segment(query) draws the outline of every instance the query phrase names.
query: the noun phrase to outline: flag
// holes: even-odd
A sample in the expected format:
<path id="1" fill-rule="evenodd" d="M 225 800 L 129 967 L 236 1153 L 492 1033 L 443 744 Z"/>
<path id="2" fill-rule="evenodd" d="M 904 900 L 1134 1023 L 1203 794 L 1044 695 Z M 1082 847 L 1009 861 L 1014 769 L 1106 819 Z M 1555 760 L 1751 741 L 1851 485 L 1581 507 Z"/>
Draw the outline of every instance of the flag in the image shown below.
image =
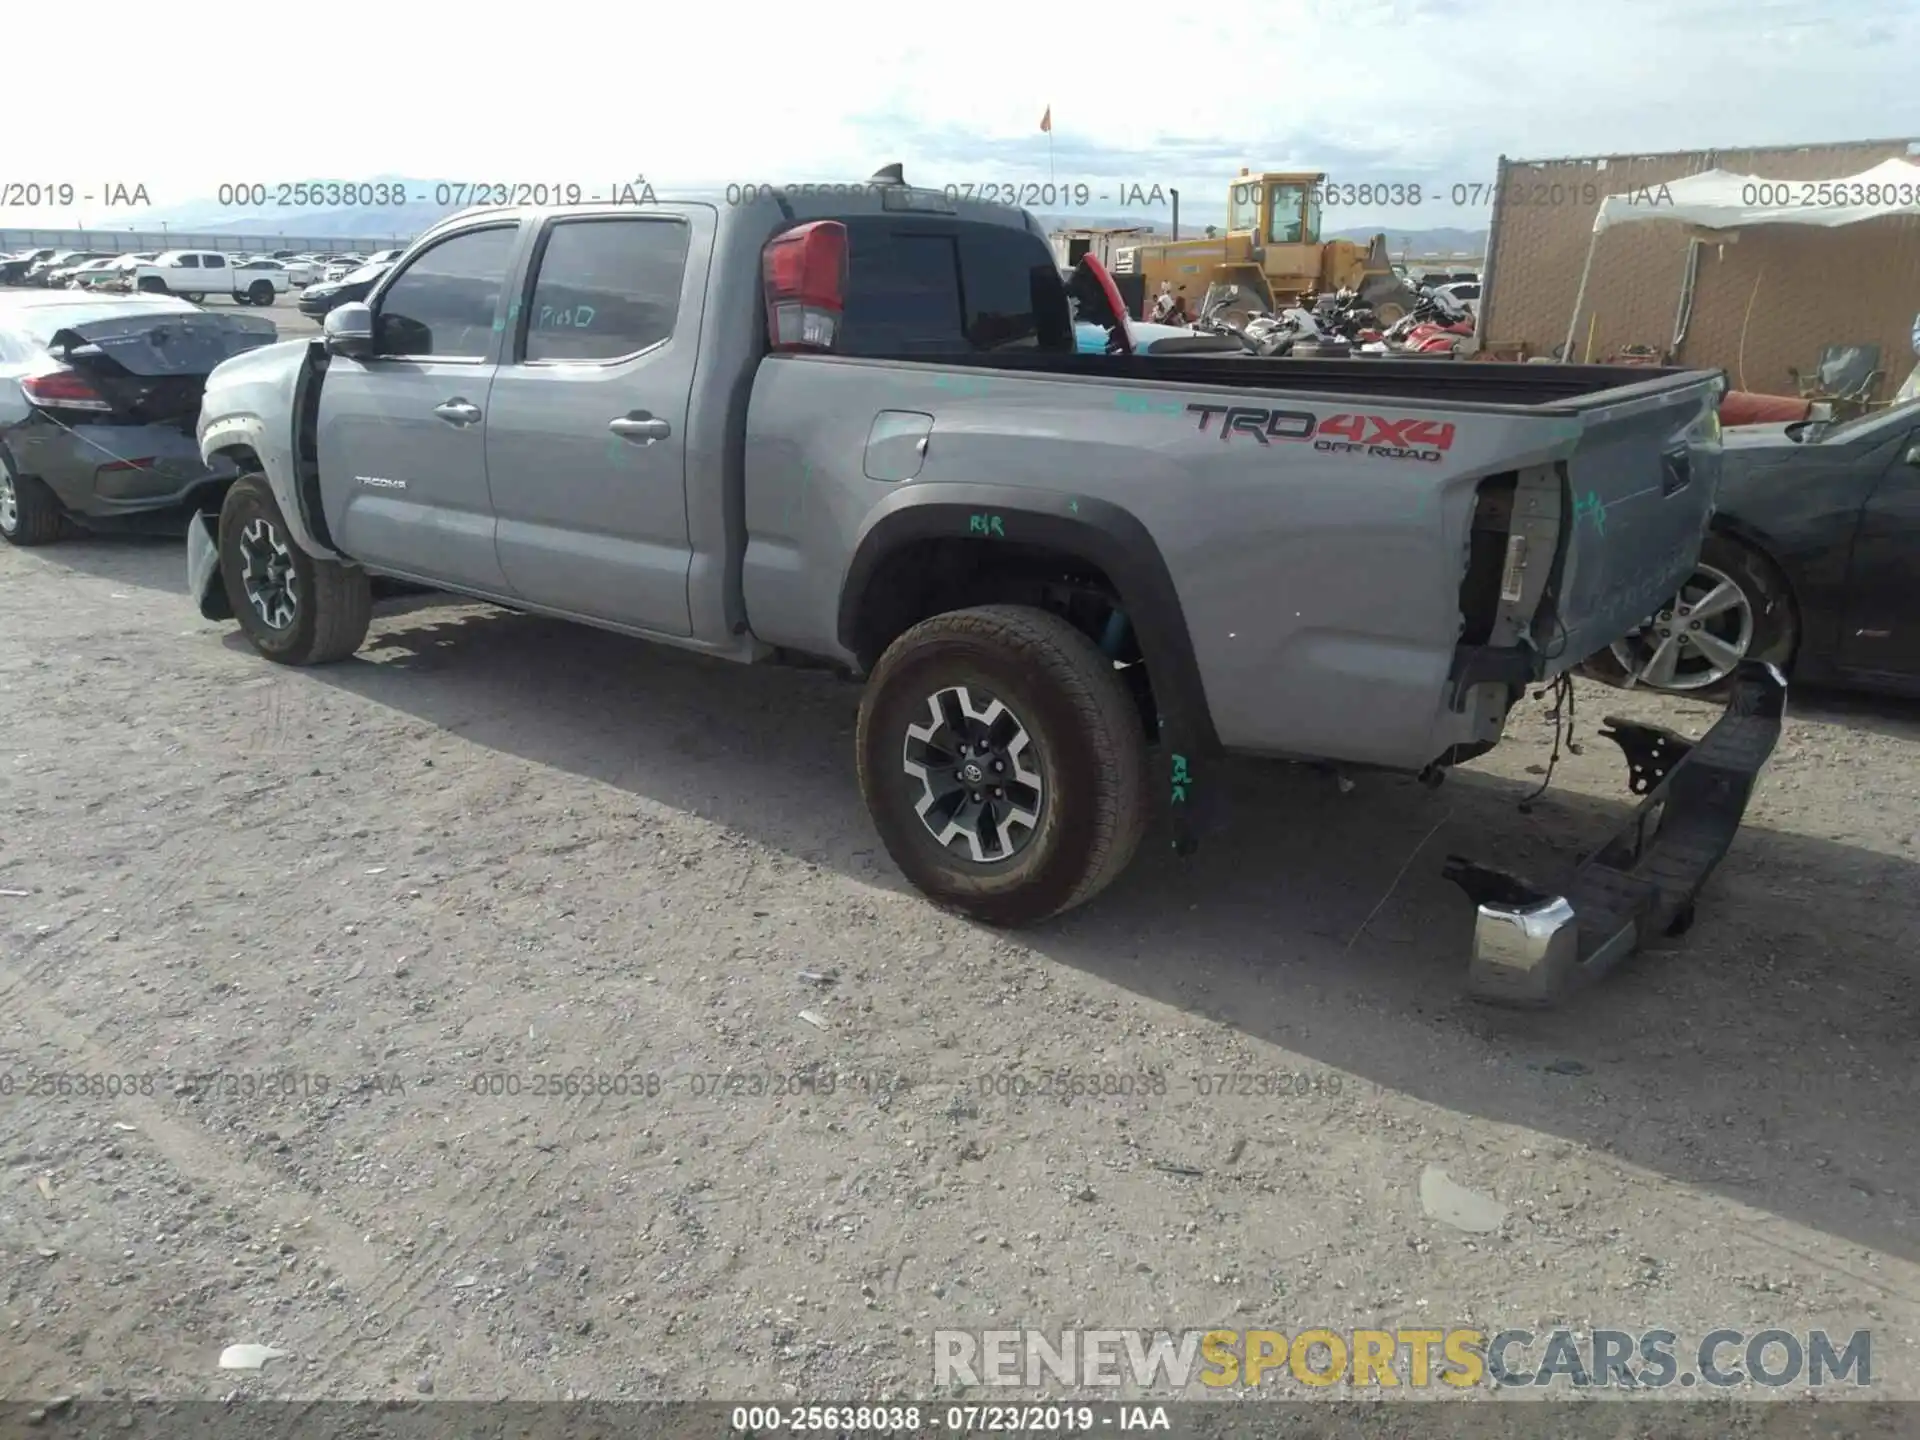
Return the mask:
<path id="1" fill-rule="evenodd" d="M 1050 134 L 1052 129 L 1051 112 L 1050 104 L 1044 113 L 1039 127 L 1041 131 Z"/>

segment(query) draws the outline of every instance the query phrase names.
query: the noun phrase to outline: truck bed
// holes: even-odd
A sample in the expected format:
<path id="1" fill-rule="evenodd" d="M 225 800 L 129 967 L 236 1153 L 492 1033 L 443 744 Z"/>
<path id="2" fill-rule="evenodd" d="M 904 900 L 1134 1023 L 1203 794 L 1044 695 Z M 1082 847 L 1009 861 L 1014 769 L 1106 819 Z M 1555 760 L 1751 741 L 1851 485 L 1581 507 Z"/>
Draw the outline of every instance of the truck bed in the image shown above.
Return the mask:
<path id="1" fill-rule="evenodd" d="M 975 368 L 1090 378 L 1104 378 L 1377 400 L 1392 399 L 1544 413 L 1570 413 L 1657 393 L 1699 380 L 1704 372 L 1677 367 L 1625 367 L 1598 365 L 1523 365 L 1390 359 L 1301 359 L 1258 357 L 1243 354 L 1142 356 L 1001 352 L 959 359 L 914 357 L 884 363 L 929 363 L 944 368 Z"/>

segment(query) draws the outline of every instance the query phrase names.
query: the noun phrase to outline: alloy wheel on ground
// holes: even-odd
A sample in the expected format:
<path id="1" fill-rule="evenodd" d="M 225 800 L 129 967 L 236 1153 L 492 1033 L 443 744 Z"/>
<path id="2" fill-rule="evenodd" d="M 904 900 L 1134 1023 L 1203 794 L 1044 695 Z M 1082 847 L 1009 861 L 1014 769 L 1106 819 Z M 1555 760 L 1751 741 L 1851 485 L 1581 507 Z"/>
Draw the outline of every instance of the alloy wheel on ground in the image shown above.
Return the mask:
<path id="1" fill-rule="evenodd" d="M 918 817 L 936 843 L 960 859 L 996 865 L 1022 853 L 1037 831 L 1046 800 L 1045 782 L 1026 725 L 1005 703 L 979 686 L 956 685 L 943 688 L 927 697 L 924 720 L 907 726 L 902 751 L 902 767 Z"/>
<path id="2" fill-rule="evenodd" d="M 19 504 L 17 492 L 11 475 L 0 467 L 0 530 L 8 534 L 14 533 L 19 527 Z"/>
<path id="3" fill-rule="evenodd" d="M 293 624 L 297 614 L 299 595 L 292 553 L 272 522 L 263 517 L 256 517 L 242 531 L 239 544 L 241 554 L 243 587 L 250 604 L 263 623 L 275 630 L 284 630 Z"/>
<path id="4" fill-rule="evenodd" d="M 1752 649 L 1755 633 L 1753 605 L 1741 585 L 1719 568 L 1702 562 L 1679 592 L 1656 615 L 1612 645 L 1610 653 L 1634 683 L 1669 691 L 1705 690 L 1724 681 Z"/>

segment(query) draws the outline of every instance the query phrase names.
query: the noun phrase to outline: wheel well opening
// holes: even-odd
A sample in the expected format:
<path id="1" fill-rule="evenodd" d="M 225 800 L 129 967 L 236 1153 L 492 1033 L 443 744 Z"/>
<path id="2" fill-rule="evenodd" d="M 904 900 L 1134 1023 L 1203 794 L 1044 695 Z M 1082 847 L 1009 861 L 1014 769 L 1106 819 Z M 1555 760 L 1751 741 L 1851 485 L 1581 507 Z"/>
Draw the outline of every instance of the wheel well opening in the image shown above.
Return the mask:
<path id="1" fill-rule="evenodd" d="M 872 572 L 862 592 L 851 644 L 863 673 L 870 672 L 890 644 L 914 625 L 937 614 L 995 603 L 1031 605 L 1060 615 L 1102 649 L 1123 669 L 1140 705 L 1150 738 L 1157 734 L 1157 712 L 1145 663 L 1120 589 L 1102 568 L 1068 551 L 1001 540 L 936 537 L 914 540 L 890 552 Z"/>
<path id="2" fill-rule="evenodd" d="M 255 450 L 250 446 L 243 444 L 233 444 L 219 448 L 210 458 L 225 458 L 232 462 L 240 474 L 253 473 L 264 473 L 264 466 Z M 226 489 L 231 487 L 226 485 L 219 491 L 219 500 L 224 501 Z"/>

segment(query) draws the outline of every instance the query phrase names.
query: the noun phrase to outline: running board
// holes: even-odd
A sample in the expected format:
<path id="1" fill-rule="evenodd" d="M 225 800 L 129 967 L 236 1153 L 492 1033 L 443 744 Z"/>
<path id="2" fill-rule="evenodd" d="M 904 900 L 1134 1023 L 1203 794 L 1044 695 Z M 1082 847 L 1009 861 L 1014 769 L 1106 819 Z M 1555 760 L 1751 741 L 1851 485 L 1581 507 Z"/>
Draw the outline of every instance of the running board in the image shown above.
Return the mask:
<path id="1" fill-rule="evenodd" d="M 1730 849 L 1763 768 L 1778 744 L 1785 712 L 1787 681 L 1770 663 L 1747 661 L 1735 672 L 1725 713 L 1696 744 L 1664 728 L 1608 716 L 1600 732 L 1624 751 L 1632 793 L 1645 797 L 1632 816 L 1601 849 L 1581 863 L 1564 895 L 1538 889 L 1518 877 L 1457 856 L 1449 857 L 1443 872 L 1478 906 L 1468 988 L 1474 998 L 1510 1006 L 1546 1009 L 1605 975 L 1657 934 L 1679 934 L 1692 924 L 1697 893 Z"/>

